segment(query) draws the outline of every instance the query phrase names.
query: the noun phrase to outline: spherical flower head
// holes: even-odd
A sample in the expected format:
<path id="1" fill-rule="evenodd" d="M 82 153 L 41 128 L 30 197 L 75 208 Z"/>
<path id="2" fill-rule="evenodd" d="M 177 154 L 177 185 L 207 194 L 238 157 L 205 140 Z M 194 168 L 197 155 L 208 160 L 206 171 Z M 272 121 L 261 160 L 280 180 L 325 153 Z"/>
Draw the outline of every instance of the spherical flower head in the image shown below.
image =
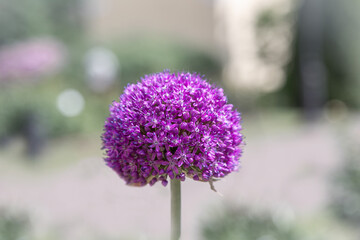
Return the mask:
<path id="1" fill-rule="evenodd" d="M 221 178 L 238 169 L 243 139 L 241 132 L 241 116 L 227 101 L 222 89 L 212 86 L 199 74 L 182 72 L 175 74 L 165 70 L 164 72 L 147 75 L 139 83 L 130 85 L 126 87 L 118 102 L 114 101 L 110 107 L 110 115 L 105 122 L 104 132 L 102 136 L 103 147 L 106 151 L 105 161 L 114 171 L 130 185 L 141 186 L 148 184 L 152 185 L 159 180 L 166 187 L 168 177 L 172 179 L 176 178 L 184 181 L 186 176 L 199 181 L 210 181 L 214 179 Z"/>

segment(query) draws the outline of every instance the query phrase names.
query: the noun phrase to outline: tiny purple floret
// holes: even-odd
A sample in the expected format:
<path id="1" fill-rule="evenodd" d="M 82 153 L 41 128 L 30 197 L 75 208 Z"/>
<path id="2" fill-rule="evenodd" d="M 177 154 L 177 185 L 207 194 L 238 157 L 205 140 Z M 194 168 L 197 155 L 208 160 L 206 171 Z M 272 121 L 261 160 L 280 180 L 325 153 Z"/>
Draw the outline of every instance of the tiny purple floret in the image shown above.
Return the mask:
<path id="1" fill-rule="evenodd" d="M 243 137 L 241 133 L 241 116 L 227 101 L 222 89 L 209 84 L 203 76 L 195 73 L 171 73 L 165 70 L 164 72 L 147 75 L 137 84 L 128 85 L 125 89 L 118 102 L 114 101 L 110 106 L 110 115 L 105 122 L 104 132 L 102 136 L 103 147 L 106 151 L 105 163 L 130 185 L 141 186 L 148 184 L 152 185 L 159 181 L 166 187 L 169 178 L 184 181 L 186 176 L 198 181 L 210 181 L 214 179 L 223 177 L 239 168 L 239 160 L 242 153 Z"/>

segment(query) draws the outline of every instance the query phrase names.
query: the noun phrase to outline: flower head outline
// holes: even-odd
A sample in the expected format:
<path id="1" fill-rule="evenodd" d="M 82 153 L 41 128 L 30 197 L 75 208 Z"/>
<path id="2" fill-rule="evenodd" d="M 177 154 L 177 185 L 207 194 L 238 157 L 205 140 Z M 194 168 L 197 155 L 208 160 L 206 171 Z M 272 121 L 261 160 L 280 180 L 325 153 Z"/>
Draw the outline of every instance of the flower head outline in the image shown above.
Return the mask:
<path id="1" fill-rule="evenodd" d="M 184 181 L 186 176 L 199 181 L 210 181 L 215 178 L 221 178 L 238 169 L 242 152 L 243 137 L 241 133 L 241 116 L 227 101 L 222 89 L 209 84 L 204 77 L 196 73 L 189 73 L 185 72 L 173 73 L 166 70 L 163 72 L 147 75 L 137 84 L 128 85 L 120 97 L 118 102 L 114 101 L 109 107 L 110 115 L 105 122 L 104 131 L 102 135 L 103 148 L 106 150 L 105 163 L 130 185 L 141 186 L 148 184 L 152 185 L 159 181 L 166 187 L 168 177 L 172 179 L 176 178 Z"/>

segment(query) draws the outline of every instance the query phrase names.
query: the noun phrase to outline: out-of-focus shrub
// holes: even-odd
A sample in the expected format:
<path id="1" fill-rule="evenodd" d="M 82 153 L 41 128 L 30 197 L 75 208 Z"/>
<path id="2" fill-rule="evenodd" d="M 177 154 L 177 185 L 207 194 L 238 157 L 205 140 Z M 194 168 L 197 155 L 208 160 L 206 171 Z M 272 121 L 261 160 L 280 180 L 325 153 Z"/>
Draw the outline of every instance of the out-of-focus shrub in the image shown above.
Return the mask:
<path id="1" fill-rule="evenodd" d="M 19 134 L 24 135 L 30 117 L 35 116 L 37 120 L 42 127 L 41 131 L 43 131 L 46 136 L 51 137 L 63 136 L 69 133 L 79 132 L 81 124 L 77 119 L 69 119 L 61 115 L 59 111 L 56 108 L 56 92 L 52 89 L 37 89 L 32 87 L 23 88 L 19 87 L 17 88 L 13 88 L 5 89 L 0 91 L 0 136 L 9 136 Z M 46 93 L 43 91 L 49 91 Z"/>
<path id="2" fill-rule="evenodd" d="M 304 240 L 294 228 L 288 224 L 284 224 L 284 222 L 278 221 L 272 214 L 265 212 L 255 212 L 243 207 L 238 208 L 234 207 L 226 207 L 216 215 L 204 222 L 202 226 L 202 233 L 203 239 L 210 240 L 288 240 Z"/>
<path id="3" fill-rule="evenodd" d="M 331 206 L 334 212 L 338 217 L 346 222 L 351 224 L 354 226 L 360 226 L 360 156 L 360 151 L 357 149 L 351 149 L 346 152 L 347 155 L 342 167 L 335 173 L 332 184 L 332 190 L 331 194 L 332 198 Z"/>
<path id="4" fill-rule="evenodd" d="M 2 0 L 0 3 L 0 45 L 12 42 L 12 41 L 25 39 L 31 37 L 42 35 L 53 35 L 67 42 L 77 40 L 82 33 L 82 15 L 80 9 L 80 0 Z"/>
<path id="5" fill-rule="evenodd" d="M 204 74 L 210 78 L 210 80 L 218 80 L 221 73 L 221 66 L 219 60 L 210 54 L 202 51 L 198 49 L 179 44 L 176 41 L 156 39 L 147 37 L 133 39 L 121 43 L 114 48 L 119 60 L 121 67 L 121 85 L 125 87 L 128 82 L 136 82 L 142 75 L 154 72 L 159 72 L 165 69 L 169 69 L 173 71 L 195 71 Z"/>
<path id="6" fill-rule="evenodd" d="M 28 233 L 30 225 L 29 220 L 24 214 L 17 214 L 11 213 L 11 212 L 4 209 L 0 209 L 0 240 L 17 240 L 21 239 L 25 240 L 31 238 L 27 238 Z"/>

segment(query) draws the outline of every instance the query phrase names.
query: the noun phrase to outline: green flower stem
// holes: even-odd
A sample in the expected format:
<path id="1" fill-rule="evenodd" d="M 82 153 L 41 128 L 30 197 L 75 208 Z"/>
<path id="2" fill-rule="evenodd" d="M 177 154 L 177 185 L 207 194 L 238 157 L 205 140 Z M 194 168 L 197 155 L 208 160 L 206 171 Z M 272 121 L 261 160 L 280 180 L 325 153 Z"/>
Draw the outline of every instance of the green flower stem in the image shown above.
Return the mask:
<path id="1" fill-rule="evenodd" d="M 171 240 L 178 240 L 180 239 L 181 231 L 181 181 L 178 179 L 173 178 L 170 183 L 171 185 Z"/>

